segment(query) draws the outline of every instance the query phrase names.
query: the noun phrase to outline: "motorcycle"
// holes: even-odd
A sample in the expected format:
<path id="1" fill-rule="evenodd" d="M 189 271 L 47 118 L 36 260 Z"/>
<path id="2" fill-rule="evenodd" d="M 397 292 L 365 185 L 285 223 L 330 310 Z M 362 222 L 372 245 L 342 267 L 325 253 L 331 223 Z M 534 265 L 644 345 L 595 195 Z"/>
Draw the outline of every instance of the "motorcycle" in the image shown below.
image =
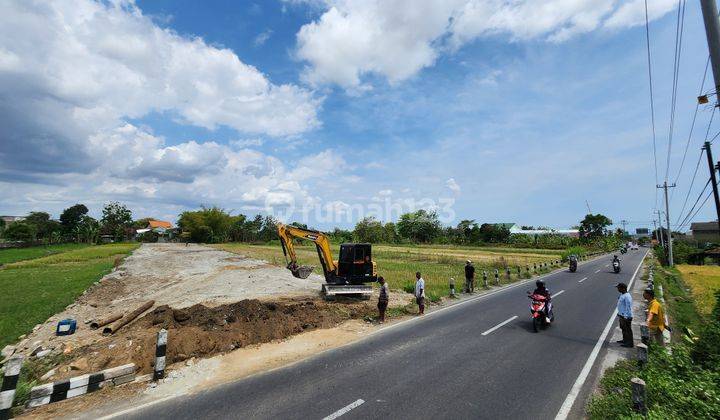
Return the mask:
<path id="1" fill-rule="evenodd" d="M 620 265 L 619 261 L 613 261 L 613 269 L 615 274 L 620 273 Z"/>
<path id="2" fill-rule="evenodd" d="M 569 271 L 572 272 L 576 272 L 577 268 L 577 260 L 573 259 L 572 258 L 569 262 Z"/>
<path id="3" fill-rule="evenodd" d="M 547 298 L 542 295 L 534 294 L 528 291 L 528 296 L 531 300 L 530 310 L 531 312 L 533 327 L 534 332 L 538 332 L 541 327 L 546 328 L 554 319 L 554 315 L 551 310 L 549 314 L 546 313 Z"/>

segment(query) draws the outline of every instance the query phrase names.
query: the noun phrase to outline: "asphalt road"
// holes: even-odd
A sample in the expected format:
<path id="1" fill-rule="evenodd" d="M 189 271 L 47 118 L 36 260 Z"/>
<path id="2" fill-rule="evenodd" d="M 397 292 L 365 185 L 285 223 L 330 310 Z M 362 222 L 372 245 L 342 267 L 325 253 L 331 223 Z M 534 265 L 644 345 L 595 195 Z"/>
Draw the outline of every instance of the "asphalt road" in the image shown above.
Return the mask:
<path id="1" fill-rule="evenodd" d="M 582 264 L 576 273 L 564 271 L 544 277 L 554 295 L 556 322 L 547 329 L 533 334 L 526 293 L 534 284 L 518 285 L 446 308 L 416 319 L 389 327 L 359 342 L 324 353 L 294 365 L 214 388 L 205 392 L 173 399 L 127 414 L 123 418 L 182 419 L 198 418 L 287 419 L 320 419 L 341 413 L 343 419 L 360 418 L 418 419 L 423 418 L 554 419 L 561 408 L 608 323 L 617 299 L 616 282 L 628 283 L 645 252 L 641 250 L 624 254 L 621 274 L 613 274 L 608 256 Z M 569 417 L 582 416 L 582 408 L 589 392 L 586 385 L 580 392 Z"/>

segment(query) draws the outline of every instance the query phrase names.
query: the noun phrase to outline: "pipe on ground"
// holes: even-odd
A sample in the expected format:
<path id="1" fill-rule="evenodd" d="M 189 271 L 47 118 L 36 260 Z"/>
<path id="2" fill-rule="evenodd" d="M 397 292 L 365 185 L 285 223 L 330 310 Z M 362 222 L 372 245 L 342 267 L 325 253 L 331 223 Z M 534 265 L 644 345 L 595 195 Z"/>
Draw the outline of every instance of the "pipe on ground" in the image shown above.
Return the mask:
<path id="1" fill-rule="evenodd" d="M 112 324 L 104 328 L 102 333 L 105 335 L 112 334 L 116 332 L 121 328 L 136 318 L 141 314 L 149 309 L 154 305 L 155 301 L 151 300 L 139 307 L 135 310 L 116 321 Z"/>
<path id="2" fill-rule="evenodd" d="M 91 322 L 90 325 L 91 328 L 94 329 L 107 325 L 121 318 L 122 318 L 123 314 L 121 313 L 115 313 L 103 319 Z"/>

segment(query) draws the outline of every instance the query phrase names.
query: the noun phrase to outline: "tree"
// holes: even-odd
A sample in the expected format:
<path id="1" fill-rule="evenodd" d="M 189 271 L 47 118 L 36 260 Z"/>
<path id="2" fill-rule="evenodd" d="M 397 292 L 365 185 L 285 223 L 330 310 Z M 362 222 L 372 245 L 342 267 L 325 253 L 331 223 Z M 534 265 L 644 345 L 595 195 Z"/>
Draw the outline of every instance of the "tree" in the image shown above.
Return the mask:
<path id="1" fill-rule="evenodd" d="M 77 224 L 75 230 L 75 234 L 78 242 L 84 242 L 92 244 L 98 242 L 100 231 L 100 223 L 95 219 L 89 216 L 83 215 Z"/>
<path id="2" fill-rule="evenodd" d="M 397 231 L 397 228 L 395 224 L 391 222 L 387 222 L 383 227 L 383 241 L 387 243 L 400 243 L 400 237 Z"/>
<path id="3" fill-rule="evenodd" d="M 601 214 L 587 214 L 584 219 L 580 223 L 580 236 L 589 239 L 594 239 L 602 237 L 606 235 L 606 228 L 612 224 L 612 220 Z"/>
<path id="4" fill-rule="evenodd" d="M 3 232 L 6 226 L 6 223 L 4 219 L 0 219 L 0 235 Z"/>
<path id="5" fill-rule="evenodd" d="M 60 216 L 60 222 L 64 231 L 69 234 L 74 233 L 78 224 L 81 220 L 83 216 L 87 215 L 88 209 L 85 205 L 81 204 L 77 204 L 65 209 Z"/>
<path id="6" fill-rule="evenodd" d="M 54 232 L 61 230 L 61 225 L 56 221 L 50 219 L 50 215 L 45 212 L 32 212 L 25 218 L 24 222 L 35 226 L 37 239 L 50 240 Z"/>
<path id="7" fill-rule="evenodd" d="M 103 234 L 112 235 L 117 240 L 124 240 L 126 236 L 126 229 L 132 225 L 132 213 L 125 205 L 118 202 L 110 202 L 103 207 L 103 215 L 101 221 Z"/>
<path id="8" fill-rule="evenodd" d="M 441 231 L 441 225 L 438 219 L 437 213 L 433 211 L 431 212 L 422 209 L 415 212 L 402 214 L 397 224 L 397 230 L 401 237 L 408 239 L 414 242 L 424 243 L 428 243 L 437 238 Z"/>
<path id="9" fill-rule="evenodd" d="M 373 217 L 365 217 L 357 223 L 353 231 L 353 237 L 356 242 L 378 243 L 383 241 L 384 232 L 382 223 Z"/>
<path id="10" fill-rule="evenodd" d="M 9 224 L 3 233 L 4 238 L 11 241 L 32 242 L 36 240 L 37 233 L 37 229 L 34 224 L 23 222 L 25 221 L 19 221 Z"/>

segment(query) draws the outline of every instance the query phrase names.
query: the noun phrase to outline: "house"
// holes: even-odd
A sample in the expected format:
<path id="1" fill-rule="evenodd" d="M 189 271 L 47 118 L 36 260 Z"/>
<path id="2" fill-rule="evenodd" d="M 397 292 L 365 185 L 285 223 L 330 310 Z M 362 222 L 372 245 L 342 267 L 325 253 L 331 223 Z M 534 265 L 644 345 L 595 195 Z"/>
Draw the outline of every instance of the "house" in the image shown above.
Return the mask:
<path id="1" fill-rule="evenodd" d="M 140 235 L 151 231 L 158 234 L 158 242 L 164 242 L 168 239 L 172 239 L 173 235 L 173 226 L 171 222 L 153 219 L 149 219 L 145 227 L 146 228 L 138 229 L 136 231 L 136 238 Z"/>
<path id="2" fill-rule="evenodd" d="M 0 216 L 0 220 L 1 218 L 5 223 L 6 225 L 12 223 L 12 222 L 21 221 L 25 220 L 25 217 L 21 216 L 14 216 L 2 215 L 4 216 Z"/>
<path id="3" fill-rule="evenodd" d="M 508 228 L 511 234 L 536 235 L 558 235 L 579 238 L 579 230 L 575 229 L 555 229 L 551 228 L 543 229 L 523 229 L 520 225 L 514 224 Z"/>
<path id="4" fill-rule="evenodd" d="M 172 228 L 172 222 L 157 220 L 152 219 L 148 221 L 148 226 L 147 224 L 146 228 L 151 229 L 163 229 L 167 230 Z"/>
<path id="5" fill-rule="evenodd" d="M 720 229 L 717 221 L 712 221 L 710 222 L 695 222 L 691 223 L 690 230 L 692 234 L 693 239 L 699 242 L 716 242 L 720 241 Z"/>

